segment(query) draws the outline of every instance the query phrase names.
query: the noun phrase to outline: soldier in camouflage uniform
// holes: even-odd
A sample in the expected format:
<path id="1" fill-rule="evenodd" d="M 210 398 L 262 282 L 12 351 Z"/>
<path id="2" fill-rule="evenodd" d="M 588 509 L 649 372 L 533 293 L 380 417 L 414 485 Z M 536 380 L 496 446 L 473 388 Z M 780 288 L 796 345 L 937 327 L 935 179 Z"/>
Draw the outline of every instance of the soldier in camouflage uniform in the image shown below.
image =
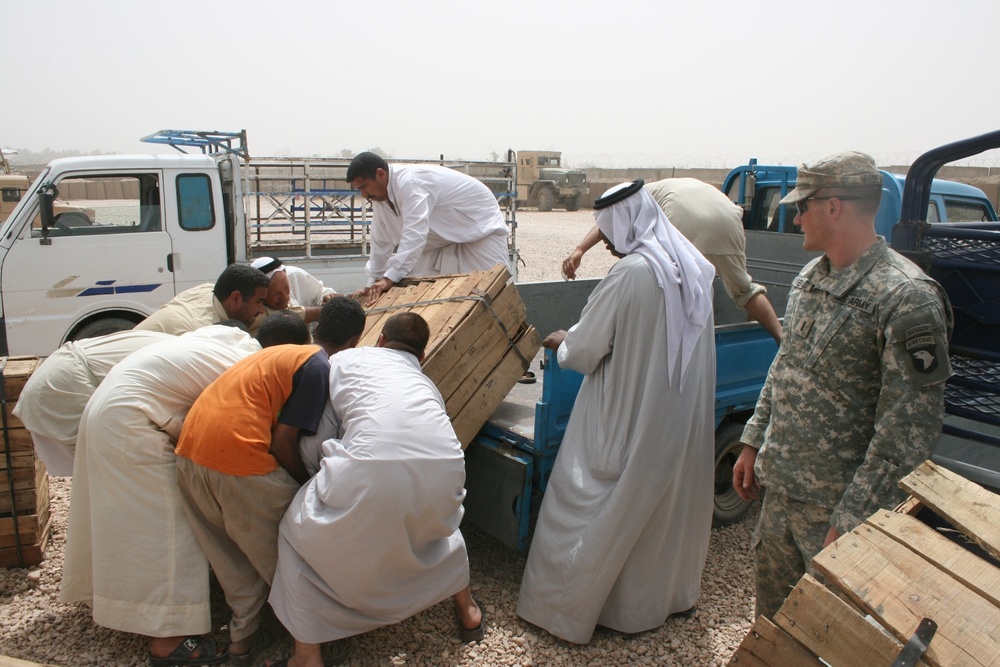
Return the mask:
<path id="1" fill-rule="evenodd" d="M 791 286 L 779 352 L 771 367 L 755 411 L 741 437 L 746 445 L 734 468 L 734 487 L 744 499 L 756 498 L 761 487 L 767 488 L 754 538 L 756 614 L 772 617 L 819 551 L 881 508 L 891 508 L 904 498 L 897 482 L 930 454 L 942 428 L 944 383 L 951 372 L 946 349 L 952 322 L 950 304 L 942 288 L 915 265 L 892 250 L 873 228 L 881 194 L 881 175 L 870 156 L 854 152 L 837 154 L 799 168 L 797 187 L 780 202 L 798 206 L 795 224 L 803 228 L 804 248 L 826 253 L 805 266 Z"/>

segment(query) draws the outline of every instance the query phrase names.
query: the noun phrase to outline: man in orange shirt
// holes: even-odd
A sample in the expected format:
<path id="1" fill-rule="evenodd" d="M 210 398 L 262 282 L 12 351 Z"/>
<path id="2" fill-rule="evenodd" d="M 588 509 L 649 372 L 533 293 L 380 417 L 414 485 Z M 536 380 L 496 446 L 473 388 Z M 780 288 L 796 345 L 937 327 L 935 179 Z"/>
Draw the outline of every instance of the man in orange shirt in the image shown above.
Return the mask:
<path id="1" fill-rule="evenodd" d="M 279 345 L 263 351 L 231 367 L 202 393 L 187 416 L 176 448 L 178 481 L 184 510 L 234 613 L 230 625 L 230 663 L 237 667 L 250 664 L 255 654 L 270 641 L 258 631 L 260 611 L 266 601 L 276 565 L 278 526 L 286 508 L 307 476 L 297 446 L 301 433 L 316 433 L 329 394 L 329 355 L 356 345 L 363 331 L 366 316 L 358 303 L 345 297 L 335 297 L 323 306 L 315 337 L 318 345 Z"/>

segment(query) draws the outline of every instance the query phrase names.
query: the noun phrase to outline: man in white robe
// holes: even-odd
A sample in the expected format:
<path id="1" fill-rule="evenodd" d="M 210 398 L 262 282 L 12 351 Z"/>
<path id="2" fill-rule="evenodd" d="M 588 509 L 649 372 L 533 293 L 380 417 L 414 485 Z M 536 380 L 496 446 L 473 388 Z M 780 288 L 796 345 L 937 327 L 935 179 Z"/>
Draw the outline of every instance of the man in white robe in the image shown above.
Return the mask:
<path id="1" fill-rule="evenodd" d="M 170 334 L 160 332 L 128 330 L 98 337 L 67 342 L 45 359 L 29 378 L 21 392 L 13 414 L 20 419 L 30 433 L 37 453 L 51 476 L 72 476 L 74 454 L 80 420 L 88 400 L 113 367 L 133 352 L 152 343 L 170 339 Z"/>
<path id="2" fill-rule="evenodd" d="M 715 358 L 710 289 L 715 270 L 669 223 L 650 195 L 637 182 L 613 189 L 595 202 L 597 223 L 612 253 L 623 257 L 595 289 L 575 326 L 548 336 L 542 344 L 557 351 L 559 365 L 585 374 L 544 496 L 519 595 L 517 615 L 569 642 L 588 643 L 597 624 L 629 634 L 657 628 L 672 614 L 693 608 L 697 600 L 710 536 L 713 496 Z"/>
<path id="3" fill-rule="evenodd" d="M 369 306 L 383 293 L 407 276 L 445 275 L 490 269 L 497 264 L 509 265 L 508 230 L 495 195 L 480 181 L 458 171 L 437 165 L 390 165 L 375 153 L 363 152 L 353 158 L 347 172 L 347 181 L 373 204 L 373 219 L 370 227 L 371 255 L 367 265 L 368 285 L 361 293 L 367 295 Z"/>
<path id="4" fill-rule="evenodd" d="M 216 651 L 213 642 L 192 637 L 210 632 L 208 564 L 183 511 L 176 479 L 174 447 L 186 413 L 204 388 L 235 363 L 261 348 L 243 329 L 214 325 L 139 349 L 112 369 L 94 394 L 83 413 L 76 451 L 60 600 L 64 602 L 85 602 L 92 605 L 94 621 L 102 626 L 151 637 L 150 664 L 170 664 L 155 660 L 188 648 L 202 658 L 215 655 L 223 662 L 229 655 Z"/>
<path id="5" fill-rule="evenodd" d="M 388 320 L 377 346 L 345 350 L 331 356 L 330 395 L 334 432 L 313 437 L 324 438 L 318 473 L 297 492 L 280 525 L 278 562 L 269 600 L 277 616 L 296 641 L 293 663 L 299 667 L 320 666 L 319 644 L 402 621 L 450 596 L 454 601 L 463 641 L 482 640 L 485 618 L 470 591 L 468 555 L 459 526 L 463 513 L 465 471 L 463 451 L 445 411 L 439 391 L 419 366 L 429 334 L 426 322 L 414 313 L 402 313 Z M 303 462 L 313 470 L 318 462 Z"/>

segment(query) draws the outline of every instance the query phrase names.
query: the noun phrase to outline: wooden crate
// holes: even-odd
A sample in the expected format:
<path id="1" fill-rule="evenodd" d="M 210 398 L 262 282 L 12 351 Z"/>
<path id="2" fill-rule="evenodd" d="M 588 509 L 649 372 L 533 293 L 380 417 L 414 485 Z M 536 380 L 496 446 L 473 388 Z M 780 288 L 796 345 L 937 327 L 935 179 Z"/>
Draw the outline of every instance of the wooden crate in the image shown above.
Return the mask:
<path id="1" fill-rule="evenodd" d="M 919 665 L 1000 665 L 1000 535 L 1000 497 L 927 460 L 900 484 L 912 496 L 895 511 L 880 511 L 818 554 L 812 563 L 827 585 L 808 575 L 803 577 L 772 620 L 759 618 L 728 664 L 777 666 L 818 665 L 817 655 L 830 666 L 892 665 L 924 617 L 934 620 L 938 627 Z"/>
<path id="2" fill-rule="evenodd" d="M 43 462 L 36 458 L 30 435 L 21 422 L 10 414 L 26 381 L 39 363 L 38 357 L 8 357 L 0 359 L 3 365 L 3 391 L 7 421 L 0 440 L 0 567 L 28 566 L 37 564 L 43 560 L 51 528 L 49 507 L 48 479 Z"/>
<path id="3" fill-rule="evenodd" d="M 540 346 L 540 340 L 535 328 L 525 321 L 525 307 L 506 268 L 498 267 L 492 270 L 456 275 L 406 279 L 381 297 L 368 314 L 365 331 L 359 345 L 375 345 L 385 321 L 395 313 L 409 311 L 419 313 L 429 324 L 430 336 L 422 368 L 439 388 L 457 435 L 463 446 L 467 446 L 527 368 Z"/>

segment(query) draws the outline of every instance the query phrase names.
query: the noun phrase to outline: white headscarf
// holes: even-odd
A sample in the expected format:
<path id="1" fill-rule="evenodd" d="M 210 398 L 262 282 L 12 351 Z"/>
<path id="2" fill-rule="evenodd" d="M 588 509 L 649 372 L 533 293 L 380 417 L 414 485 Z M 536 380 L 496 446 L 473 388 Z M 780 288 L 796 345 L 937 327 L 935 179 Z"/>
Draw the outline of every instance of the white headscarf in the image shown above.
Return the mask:
<path id="1" fill-rule="evenodd" d="M 278 271 L 287 271 L 281 260 L 269 257 L 260 257 L 251 262 L 252 267 L 262 271 L 269 279 Z"/>
<path id="2" fill-rule="evenodd" d="M 624 255 L 638 253 L 647 259 L 664 294 L 667 338 L 668 375 L 671 379 L 677 359 L 681 362 L 681 389 L 689 362 L 701 333 L 707 325 L 712 309 L 711 292 L 715 269 L 688 240 L 674 228 L 653 198 L 644 188 L 637 193 L 596 212 L 595 217 L 600 231 L 612 242 L 616 251 Z M 623 184 L 605 192 L 606 196 L 630 184 Z"/>

